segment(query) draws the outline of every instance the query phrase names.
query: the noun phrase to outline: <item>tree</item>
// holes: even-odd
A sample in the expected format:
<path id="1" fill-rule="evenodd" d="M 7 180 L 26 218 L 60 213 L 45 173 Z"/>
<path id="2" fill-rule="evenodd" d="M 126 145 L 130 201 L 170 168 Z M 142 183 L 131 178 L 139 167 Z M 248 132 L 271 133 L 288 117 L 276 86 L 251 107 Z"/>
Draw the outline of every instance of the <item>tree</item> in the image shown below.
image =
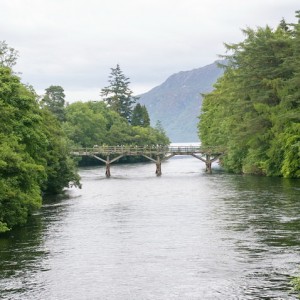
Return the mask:
<path id="1" fill-rule="evenodd" d="M 80 178 L 77 172 L 76 162 L 74 160 L 70 155 L 71 143 L 62 129 L 61 123 L 47 110 L 42 111 L 43 125 L 43 131 L 47 138 L 48 142 L 46 151 L 44 155 L 47 163 L 46 162 L 45 168 L 47 176 L 42 186 L 43 193 L 51 194 L 60 194 L 65 187 L 76 186 L 81 188 Z"/>
<path id="2" fill-rule="evenodd" d="M 41 197 L 40 182 L 41 178 L 45 178 L 45 171 L 42 165 L 37 164 L 26 151 L 25 146 L 19 143 L 17 137 L 12 134 L 8 135 L 3 135 L 0 131 L 0 233 L 10 230 L 13 226 L 25 224 L 29 215 L 31 214 L 41 206 L 42 199 Z"/>
<path id="3" fill-rule="evenodd" d="M 109 76 L 109 86 L 105 87 L 101 90 L 101 96 L 104 97 L 103 99 L 111 109 L 115 111 L 129 122 L 131 121 L 133 107 L 132 107 L 137 100 L 137 97 L 132 96 L 133 93 L 129 87 L 130 82 L 129 79 L 125 76 L 120 68 L 119 64 L 117 64 L 116 68 L 111 68 L 111 73 Z"/>
<path id="4" fill-rule="evenodd" d="M 84 103 L 80 102 L 76 102 L 69 105 L 66 109 L 66 122 L 63 126 L 65 131 L 68 136 L 74 143 L 83 147 L 91 147 L 97 144 L 106 143 L 107 133 L 107 127 L 106 129 L 107 122 L 105 118 L 101 112 L 96 111 L 90 102 Z"/>
<path id="5" fill-rule="evenodd" d="M 224 74 L 215 85 L 215 89 L 210 93 L 205 95 L 202 105 L 202 112 L 200 116 L 199 129 L 200 138 L 203 146 L 217 146 L 227 151 L 222 158 L 222 164 L 228 171 L 286 177 L 300 178 L 300 94 L 299 90 L 300 76 L 300 23 L 286 25 L 283 20 L 276 29 L 272 29 L 268 26 L 254 30 L 249 28 L 243 31 L 246 36 L 245 40 L 237 44 L 225 45 L 230 54 L 225 57 L 228 62 Z M 298 11 L 296 16 L 300 21 L 300 15 Z"/>
<path id="6" fill-rule="evenodd" d="M 170 143 L 170 142 L 163 130 L 151 128 L 150 126 L 140 127 L 142 126 L 133 126 L 117 113 L 108 108 L 106 104 L 100 101 L 91 101 L 87 102 L 76 102 L 69 105 L 66 109 L 66 122 L 62 125 L 69 139 L 75 144 L 82 147 L 91 147 L 95 145 L 100 145 L 104 144 L 113 146 L 120 145 L 155 145 L 159 144 L 166 145 Z"/>
<path id="7" fill-rule="evenodd" d="M 12 68 L 16 63 L 18 55 L 18 51 L 17 51 L 13 48 L 8 46 L 8 44 L 4 41 L 0 41 L 0 66 Z"/>
<path id="8" fill-rule="evenodd" d="M 13 226 L 25 224 L 29 216 L 42 205 L 42 193 L 47 192 L 57 193 L 70 184 L 79 185 L 79 177 L 75 169 L 75 165 L 71 158 L 67 140 L 57 119 L 47 110 L 43 110 L 39 107 L 34 93 L 20 82 L 20 78 L 14 75 L 10 68 L 0 66 L 0 147 L 0 232 L 9 231 Z"/>
<path id="9" fill-rule="evenodd" d="M 164 135 L 166 134 L 165 129 L 164 129 L 161 121 L 159 120 L 158 119 L 155 125 L 155 128 L 156 130 Z"/>
<path id="10" fill-rule="evenodd" d="M 56 117 L 61 122 L 65 120 L 65 98 L 64 89 L 60 86 L 55 86 L 51 85 L 50 87 L 45 90 L 46 91 L 45 95 L 41 101 L 41 105 L 46 108 L 50 110 Z"/>
<path id="11" fill-rule="evenodd" d="M 37 152 L 43 153 L 46 145 L 46 139 L 41 130 L 41 120 L 35 100 L 28 95 L 24 87 L 20 82 L 18 77 L 12 74 L 11 68 L 5 67 L 0 67 L 0 99 L 1 115 L 0 119 L 1 123 L 0 130 L 0 232 L 6 231 L 16 225 L 25 223 L 29 215 L 41 205 L 41 191 L 40 186 L 42 182 L 46 178 L 46 174 L 44 166 L 45 160 L 37 158 Z"/>
<path id="12" fill-rule="evenodd" d="M 146 127 L 150 126 L 150 118 L 147 110 L 145 106 L 138 103 L 133 110 L 131 122 L 132 127 L 133 126 L 137 126 Z"/>

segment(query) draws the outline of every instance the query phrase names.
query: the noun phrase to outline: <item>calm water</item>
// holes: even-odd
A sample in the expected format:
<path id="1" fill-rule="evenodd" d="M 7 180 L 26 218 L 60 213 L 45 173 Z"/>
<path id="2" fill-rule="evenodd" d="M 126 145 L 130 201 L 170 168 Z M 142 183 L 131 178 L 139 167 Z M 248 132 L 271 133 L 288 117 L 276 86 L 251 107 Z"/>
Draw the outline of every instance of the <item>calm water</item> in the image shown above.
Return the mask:
<path id="1" fill-rule="evenodd" d="M 162 165 L 163 177 L 155 177 L 155 166 L 151 163 L 130 165 L 112 166 L 112 178 L 106 180 L 103 167 L 81 170 L 83 190 L 70 189 L 64 199 L 48 199 L 40 213 L 33 218 L 27 227 L 0 238 L 0 299 L 107 299 L 111 300 L 146 299 L 296 299 L 289 285 L 290 275 L 300 273 L 300 181 L 257 177 L 229 175 L 218 171 L 211 175 L 204 174 L 204 164 L 194 158 L 172 158 Z"/>

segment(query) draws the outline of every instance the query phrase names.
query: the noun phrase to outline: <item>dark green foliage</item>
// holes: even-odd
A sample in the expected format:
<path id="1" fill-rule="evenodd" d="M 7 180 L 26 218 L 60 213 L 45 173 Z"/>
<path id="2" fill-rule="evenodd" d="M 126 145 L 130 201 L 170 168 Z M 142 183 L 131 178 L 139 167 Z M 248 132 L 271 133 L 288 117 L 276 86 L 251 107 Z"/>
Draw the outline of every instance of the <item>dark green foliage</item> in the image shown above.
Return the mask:
<path id="1" fill-rule="evenodd" d="M 41 101 L 41 106 L 50 110 L 57 119 L 61 122 L 65 120 L 65 98 L 64 89 L 60 86 L 50 86 L 50 87 L 46 89 L 46 93 L 42 100 Z"/>
<path id="2" fill-rule="evenodd" d="M 94 145 L 97 141 L 106 139 L 105 135 L 107 126 L 107 122 L 101 112 L 97 111 L 95 105 L 91 107 L 88 103 L 76 102 L 69 105 L 66 109 L 66 121 L 63 126 L 65 131 L 68 136 L 75 144 L 80 145 L 84 147 L 89 147 Z M 119 117 L 116 113 L 112 112 L 111 113 L 116 115 Z"/>
<path id="3" fill-rule="evenodd" d="M 61 192 L 65 187 L 74 186 L 80 187 L 79 176 L 77 173 L 75 161 L 70 157 L 71 142 L 63 131 L 61 125 L 56 118 L 46 110 L 42 112 L 44 128 L 44 132 L 48 140 L 47 149 L 44 157 L 46 161 L 45 171 L 46 169 L 47 178 L 42 187 L 43 191 L 50 194 L 57 194 Z"/>
<path id="4" fill-rule="evenodd" d="M 20 83 L 20 79 L 12 73 L 11 69 L 7 67 L 0 67 L 0 148 L 0 232 L 6 231 L 17 225 L 23 225 L 27 220 L 28 216 L 41 206 L 42 200 L 42 192 L 61 192 L 64 187 L 69 185 L 70 182 L 79 185 L 79 178 L 75 170 L 75 165 L 69 156 L 69 148 L 66 141 L 66 137 L 63 132 L 60 124 L 57 119 L 48 112 L 40 109 L 36 100 L 36 96 L 26 87 Z"/>
<path id="5" fill-rule="evenodd" d="M 129 122 L 131 121 L 133 106 L 137 99 L 138 98 L 132 96 L 133 92 L 130 90 L 129 86 L 130 82 L 128 78 L 124 75 L 118 64 L 117 64 L 116 68 L 111 68 L 111 73 L 109 76 L 109 86 L 102 89 L 101 91 L 101 95 L 103 99 L 107 104 L 109 108 L 116 112 L 125 119 Z"/>
<path id="6" fill-rule="evenodd" d="M 117 113 L 108 108 L 104 102 L 76 102 L 66 107 L 66 121 L 64 125 L 64 129 L 69 138 L 73 141 L 75 145 L 83 147 L 92 147 L 96 145 L 155 145 L 159 144 L 166 145 L 170 143 L 170 142 L 165 133 L 150 127 L 133 126 L 128 123 L 126 119 L 122 117 Z"/>
<path id="7" fill-rule="evenodd" d="M 145 106 L 138 103 L 135 107 L 132 114 L 131 125 L 133 126 L 137 126 L 146 127 L 150 126 L 150 118 L 147 110 Z"/>
<path id="8" fill-rule="evenodd" d="M 28 216 L 41 205 L 41 197 L 40 182 L 42 178 L 45 178 L 46 174 L 43 166 L 36 163 L 25 150 L 25 146 L 20 144 L 17 137 L 12 135 L 7 135 L 0 134 L 0 232 L 6 231 L 16 225 L 26 223 Z"/>
<path id="9" fill-rule="evenodd" d="M 0 66 L 5 67 L 9 67 L 9 68 L 13 67 L 16 63 L 17 58 L 18 56 L 18 52 L 13 48 L 8 46 L 8 44 L 4 41 L 0 41 Z"/>
<path id="10" fill-rule="evenodd" d="M 249 29 L 243 30 L 247 38 L 239 44 L 225 45 L 232 54 L 226 56 L 229 65 L 225 67 L 225 73 L 218 81 L 213 92 L 205 95 L 202 107 L 201 119 L 199 125 L 199 135 L 204 146 L 216 146 L 227 151 L 222 160 L 222 164 L 227 170 L 238 173 L 247 173 L 300 178 L 300 90 L 300 24 L 287 25 L 283 20 L 277 29 L 273 30 L 268 27 L 255 30 Z"/>
<path id="11" fill-rule="evenodd" d="M 291 284 L 294 290 L 298 292 L 300 292 L 300 276 L 296 277 L 295 277 L 291 280 Z"/>

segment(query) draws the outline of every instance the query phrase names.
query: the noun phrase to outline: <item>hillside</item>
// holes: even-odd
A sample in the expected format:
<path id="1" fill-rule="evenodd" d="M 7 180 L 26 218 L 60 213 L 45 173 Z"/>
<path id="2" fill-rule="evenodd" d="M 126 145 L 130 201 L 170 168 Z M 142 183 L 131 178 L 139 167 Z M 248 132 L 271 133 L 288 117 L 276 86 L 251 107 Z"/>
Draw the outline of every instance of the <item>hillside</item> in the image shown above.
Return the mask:
<path id="1" fill-rule="evenodd" d="M 146 93 L 141 95 L 139 102 L 147 107 L 151 120 L 152 125 L 156 124 L 157 120 L 161 121 L 163 126 L 172 142 L 195 142 L 199 141 L 197 133 L 197 124 L 202 100 L 201 93 L 206 93 L 211 91 L 216 80 L 223 72 L 223 70 L 217 66 L 217 61 L 215 63 L 199 68 L 188 71 L 184 71 L 171 75 L 165 82 Z"/>

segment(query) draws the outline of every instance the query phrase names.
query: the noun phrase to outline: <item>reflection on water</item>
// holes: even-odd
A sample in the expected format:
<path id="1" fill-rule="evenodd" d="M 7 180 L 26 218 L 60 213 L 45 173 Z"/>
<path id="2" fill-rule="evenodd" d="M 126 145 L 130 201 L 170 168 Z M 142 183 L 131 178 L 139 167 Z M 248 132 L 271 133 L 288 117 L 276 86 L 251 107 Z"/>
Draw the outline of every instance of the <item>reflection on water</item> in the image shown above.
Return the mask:
<path id="1" fill-rule="evenodd" d="M 39 215 L 34 216 L 28 226 L 14 231 L 0 238 L 0 299 L 7 299 L 292 299 L 296 299 L 289 285 L 290 275 L 297 274 L 300 263 L 300 182 L 296 180 L 230 175 L 217 170 L 211 175 L 204 174 L 204 166 L 195 158 L 173 158 L 162 165 L 163 177 L 154 177 L 155 166 L 150 163 L 131 165 L 113 165 L 111 179 L 105 179 L 103 167 L 81 170 L 83 190 L 69 189 L 66 199 L 48 199 Z"/>

